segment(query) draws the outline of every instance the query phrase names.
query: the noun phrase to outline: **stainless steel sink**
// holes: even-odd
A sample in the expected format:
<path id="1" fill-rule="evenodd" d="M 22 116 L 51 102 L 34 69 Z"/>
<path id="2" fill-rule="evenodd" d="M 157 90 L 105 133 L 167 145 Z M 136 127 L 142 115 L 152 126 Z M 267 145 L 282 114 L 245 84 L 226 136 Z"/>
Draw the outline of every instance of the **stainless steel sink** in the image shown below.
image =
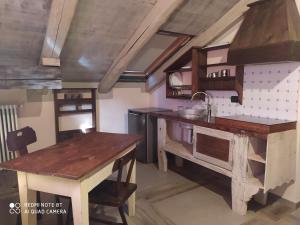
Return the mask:
<path id="1" fill-rule="evenodd" d="M 206 117 L 207 115 L 206 110 L 202 109 L 201 110 L 199 109 L 185 109 L 177 111 L 178 115 L 184 118 L 194 120 L 198 119 L 202 119 Z"/>

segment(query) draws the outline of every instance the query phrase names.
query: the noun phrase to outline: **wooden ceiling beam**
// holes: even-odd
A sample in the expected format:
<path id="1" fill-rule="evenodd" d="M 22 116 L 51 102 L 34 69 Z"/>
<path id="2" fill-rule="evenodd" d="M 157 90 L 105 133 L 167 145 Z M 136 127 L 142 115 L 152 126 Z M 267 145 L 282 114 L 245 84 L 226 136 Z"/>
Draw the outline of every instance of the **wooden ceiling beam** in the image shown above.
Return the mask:
<path id="1" fill-rule="evenodd" d="M 166 48 L 154 61 L 146 68 L 145 73 L 147 77 L 151 76 L 154 72 L 170 58 L 174 54 L 181 48 L 190 41 L 191 37 L 189 36 L 181 36 L 177 38 L 173 41 L 169 47 Z"/>
<path id="2" fill-rule="evenodd" d="M 134 75 L 141 76 L 145 76 L 145 72 L 144 71 L 132 70 L 126 70 L 121 74 L 126 75 Z"/>
<path id="3" fill-rule="evenodd" d="M 0 89 L 11 89 L 15 88 L 28 89 L 44 89 L 42 88 L 51 89 L 58 89 L 62 88 L 61 72 L 59 68 L 54 67 L 34 66 L 0 66 Z"/>
<path id="4" fill-rule="evenodd" d="M 162 35 L 176 37 L 186 36 L 193 37 L 196 35 L 193 35 L 182 33 L 175 32 L 163 30 L 159 30 L 157 33 L 157 34 Z"/>
<path id="5" fill-rule="evenodd" d="M 147 81 L 146 86 L 147 91 L 150 91 L 159 85 L 163 81 L 165 80 L 165 75 L 164 70 L 168 67 L 173 63 L 187 51 L 192 47 L 195 46 L 203 47 L 213 42 L 216 38 L 220 36 L 236 23 L 241 20 L 244 13 L 248 8 L 247 6 L 249 2 L 254 2 L 251 0 L 241 0 L 236 4 L 223 16 L 219 20 L 206 30 L 195 37 L 168 60 L 156 71 L 156 73 L 149 77 Z"/>
<path id="6" fill-rule="evenodd" d="M 150 12 L 141 23 L 138 28 L 117 57 L 112 64 L 105 75 L 101 80 L 98 87 L 98 92 L 105 93 L 110 91 L 113 86 L 118 80 L 122 72 L 126 69 L 130 62 L 137 54 L 148 41 L 156 34 L 159 29 L 167 20 L 171 15 L 183 2 L 183 0 L 158 0 Z"/>
<path id="7" fill-rule="evenodd" d="M 64 44 L 66 40 L 67 36 L 76 8 L 78 0 L 53 0 L 52 3 L 49 16 L 47 29 L 42 51 L 41 56 L 41 64 L 45 66 L 60 66 L 60 55 Z"/>

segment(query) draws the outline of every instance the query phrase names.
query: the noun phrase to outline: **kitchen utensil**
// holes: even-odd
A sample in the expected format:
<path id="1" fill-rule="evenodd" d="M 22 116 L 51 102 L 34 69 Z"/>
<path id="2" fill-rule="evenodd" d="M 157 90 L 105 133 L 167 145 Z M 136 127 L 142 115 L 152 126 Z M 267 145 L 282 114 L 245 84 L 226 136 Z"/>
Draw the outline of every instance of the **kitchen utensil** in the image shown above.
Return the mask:
<path id="1" fill-rule="evenodd" d="M 230 75 L 230 69 L 224 69 L 219 71 L 221 72 L 220 73 L 221 77 L 226 77 Z"/>
<path id="2" fill-rule="evenodd" d="M 178 86 L 183 85 L 183 78 L 181 73 L 180 72 L 176 72 L 174 73 L 169 76 L 169 80 L 170 86 Z"/>
<path id="3" fill-rule="evenodd" d="M 212 78 L 217 78 L 218 76 L 218 72 L 213 72 L 212 74 Z"/>

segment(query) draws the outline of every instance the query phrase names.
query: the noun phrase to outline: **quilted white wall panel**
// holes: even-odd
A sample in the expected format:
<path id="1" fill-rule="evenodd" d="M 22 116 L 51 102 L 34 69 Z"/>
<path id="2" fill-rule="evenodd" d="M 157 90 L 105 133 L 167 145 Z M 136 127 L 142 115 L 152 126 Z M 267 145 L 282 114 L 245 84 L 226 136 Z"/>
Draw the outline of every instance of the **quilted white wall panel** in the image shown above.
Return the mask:
<path id="1" fill-rule="evenodd" d="M 216 91 L 211 91 L 210 93 L 213 97 L 213 104 L 218 116 L 241 114 L 280 119 L 297 120 L 298 100 L 299 83 L 300 75 L 300 63 L 296 63 L 285 63 L 265 65 L 249 65 L 245 66 L 243 106 L 238 104 L 230 102 L 230 96 L 234 95 L 234 92 Z"/>

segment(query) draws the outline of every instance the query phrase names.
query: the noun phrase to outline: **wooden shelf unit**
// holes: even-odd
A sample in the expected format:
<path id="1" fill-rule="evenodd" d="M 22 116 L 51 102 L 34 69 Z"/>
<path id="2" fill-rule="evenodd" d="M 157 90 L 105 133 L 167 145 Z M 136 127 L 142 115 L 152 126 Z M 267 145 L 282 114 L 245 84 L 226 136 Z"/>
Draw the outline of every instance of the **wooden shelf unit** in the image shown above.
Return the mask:
<path id="1" fill-rule="evenodd" d="M 60 129 L 59 118 L 66 116 L 73 115 L 92 114 L 92 128 L 87 128 L 85 132 L 87 133 L 91 132 L 96 131 L 96 88 L 65 88 L 61 89 L 53 90 L 54 94 L 55 123 L 56 137 L 56 141 L 57 143 L 70 138 L 74 137 L 74 136 L 82 134 L 82 130 L 80 129 L 67 130 L 61 131 Z M 77 95 L 78 96 L 75 98 L 66 99 L 66 95 L 73 95 Z M 71 109 L 61 109 L 64 107 L 73 108 Z M 88 108 L 84 108 L 84 106 L 88 105 Z"/>
<path id="2" fill-rule="evenodd" d="M 189 99 L 191 98 L 192 94 L 198 91 L 198 72 L 199 62 L 197 59 L 198 57 L 199 47 L 193 47 L 190 49 L 184 54 L 179 58 L 170 66 L 164 71 L 166 74 L 166 97 L 168 98 Z M 192 72 L 188 75 L 191 76 L 192 81 L 191 85 L 184 85 L 186 88 L 183 90 L 190 90 L 190 93 L 178 94 L 178 90 L 172 87 L 169 82 L 169 78 L 171 74 L 175 73 L 176 72 Z M 191 61 L 191 66 L 187 66 Z M 205 98 L 201 96 L 199 96 L 203 99 Z"/>
<path id="3" fill-rule="evenodd" d="M 210 67 L 217 67 L 224 66 L 228 66 L 230 65 L 226 62 L 224 63 L 220 63 L 210 64 L 205 65 L 207 66 L 203 66 L 204 68 L 207 67 L 205 68 Z"/>
<path id="4" fill-rule="evenodd" d="M 248 155 L 248 159 L 254 161 L 262 163 L 264 163 L 265 165 L 266 161 L 266 153 L 258 154 L 251 153 Z"/>
<path id="5" fill-rule="evenodd" d="M 57 99 L 57 103 L 59 106 L 68 105 L 77 105 L 88 104 L 92 104 L 93 102 L 93 98 L 82 98 L 78 99 Z"/>
<path id="6" fill-rule="evenodd" d="M 227 91 L 236 91 L 238 96 L 238 102 L 242 105 L 243 95 L 244 65 L 231 65 L 226 62 L 215 63 L 211 64 L 207 64 L 207 56 L 209 51 L 212 51 L 224 49 L 228 49 L 230 45 L 226 44 L 227 45 L 208 47 L 207 48 L 193 47 L 191 48 L 164 71 L 166 74 L 166 97 L 169 98 L 187 99 L 194 93 L 198 91 L 214 90 Z M 191 90 L 191 95 L 183 94 L 178 94 L 170 84 L 169 79 L 170 75 L 176 72 L 190 72 L 190 76 L 192 76 L 192 83 L 189 87 L 183 90 Z M 213 67 L 226 67 L 226 66 L 230 67 L 235 66 L 235 74 L 227 77 L 207 78 L 207 69 Z M 189 63 L 191 63 L 191 68 L 186 68 Z M 201 99 L 204 100 L 204 96 L 200 96 Z"/>
<path id="7" fill-rule="evenodd" d="M 243 93 L 243 88 L 244 70 L 244 66 L 242 65 L 235 66 L 235 73 L 236 74 L 225 77 L 207 78 L 207 69 L 211 67 L 219 67 L 234 66 L 229 64 L 226 62 L 222 62 L 218 63 L 208 64 L 207 60 L 208 58 L 208 52 L 213 51 L 224 49 L 228 49 L 230 45 L 228 44 L 226 45 L 216 46 L 204 48 L 199 50 L 199 54 L 202 61 L 199 62 L 199 82 L 198 87 L 200 91 L 213 90 L 228 91 L 232 90 L 237 92 L 238 96 L 238 102 L 242 105 Z"/>
<path id="8" fill-rule="evenodd" d="M 202 89 L 209 90 L 234 90 L 235 86 L 235 77 L 221 77 L 219 78 L 199 78 L 200 80 L 200 86 Z"/>
<path id="9" fill-rule="evenodd" d="M 248 165 L 248 179 L 251 185 L 257 186 L 258 188 L 263 189 L 264 189 L 264 185 L 266 170 L 266 166 L 267 144 L 267 140 L 265 139 L 260 138 L 256 137 L 249 137 L 249 141 L 247 153 Z"/>

